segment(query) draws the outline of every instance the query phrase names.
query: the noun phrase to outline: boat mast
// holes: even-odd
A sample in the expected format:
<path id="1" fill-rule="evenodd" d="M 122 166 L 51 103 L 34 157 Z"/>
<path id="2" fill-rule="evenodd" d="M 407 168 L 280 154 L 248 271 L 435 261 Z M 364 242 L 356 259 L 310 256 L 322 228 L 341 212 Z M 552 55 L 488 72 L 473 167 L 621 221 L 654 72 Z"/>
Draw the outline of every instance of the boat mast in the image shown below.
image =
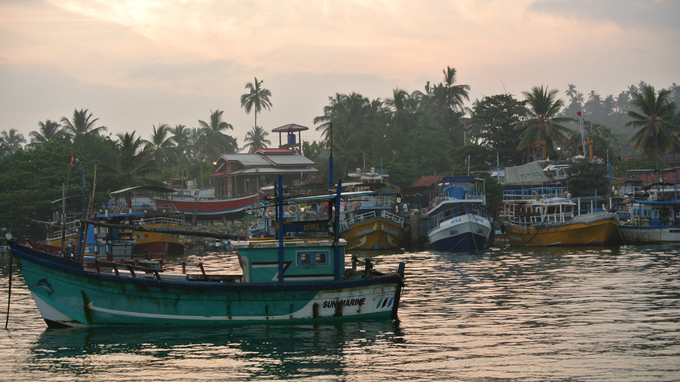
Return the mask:
<path id="1" fill-rule="evenodd" d="M 284 232 L 283 223 L 283 193 L 282 178 L 282 174 L 279 174 L 277 181 L 278 190 L 277 201 L 276 220 L 278 224 L 278 237 L 279 241 L 278 252 L 278 281 L 283 284 L 284 280 L 284 251 L 283 236 Z"/>

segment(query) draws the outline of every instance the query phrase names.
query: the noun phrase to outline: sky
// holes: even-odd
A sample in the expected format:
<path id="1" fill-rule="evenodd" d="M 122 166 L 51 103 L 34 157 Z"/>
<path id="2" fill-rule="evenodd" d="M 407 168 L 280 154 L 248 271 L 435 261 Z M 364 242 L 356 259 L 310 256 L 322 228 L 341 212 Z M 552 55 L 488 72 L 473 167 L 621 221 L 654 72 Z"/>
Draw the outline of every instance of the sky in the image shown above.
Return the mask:
<path id="1" fill-rule="evenodd" d="M 428 81 L 433 84 L 443 82 L 446 67 L 456 68 L 457 85 L 470 85 L 470 101 L 508 92 L 523 100 L 523 93 L 540 84 L 558 90 L 563 100 L 569 83 L 583 94 L 616 95 L 642 80 L 660 90 L 680 81 L 680 0 L 669 0 L 203 0 L 0 0 L 0 131 L 17 130 L 30 142 L 29 132 L 39 130 L 38 122 L 72 117 L 74 109 L 87 109 L 113 135 L 132 131 L 149 140 L 155 125 L 198 127 L 198 120 L 208 121 L 212 111 L 223 110 L 223 119 L 235 128 L 229 132 L 243 148 L 245 134 L 254 127 L 254 115 L 241 107 L 240 97 L 256 76 L 271 93 L 272 108 L 259 114 L 257 123 L 267 131 L 293 122 L 311 129 L 302 133 L 302 140 L 319 140 L 321 136 L 313 122 L 334 95 L 356 92 L 371 99 L 391 99 L 394 90 L 422 91 Z M 278 146 L 278 134 L 270 133 L 271 146 Z"/>

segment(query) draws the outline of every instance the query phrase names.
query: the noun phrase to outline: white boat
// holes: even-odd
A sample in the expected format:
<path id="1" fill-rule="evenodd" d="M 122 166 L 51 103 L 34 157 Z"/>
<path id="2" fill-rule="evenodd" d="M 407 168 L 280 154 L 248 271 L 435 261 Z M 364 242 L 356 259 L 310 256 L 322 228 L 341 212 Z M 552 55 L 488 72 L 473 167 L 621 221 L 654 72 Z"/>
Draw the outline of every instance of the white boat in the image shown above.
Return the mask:
<path id="1" fill-rule="evenodd" d="M 650 200 L 646 201 L 635 201 L 628 206 L 629 214 L 630 218 L 620 221 L 619 230 L 621 238 L 625 243 L 659 243 L 680 242 L 680 201 L 663 201 Z"/>
<path id="2" fill-rule="evenodd" d="M 484 249 L 490 244 L 488 240 L 492 230 L 492 223 L 488 212 L 485 206 L 486 202 L 484 180 L 467 177 L 456 177 L 450 185 L 444 184 L 445 188 L 441 194 L 432 200 L 428 212 L 429 217 L 428 224 L 428 237 L 432 249 L 444 251 L 475 251 Z M 464 181 L 458 183 L 454 180 Z"/>

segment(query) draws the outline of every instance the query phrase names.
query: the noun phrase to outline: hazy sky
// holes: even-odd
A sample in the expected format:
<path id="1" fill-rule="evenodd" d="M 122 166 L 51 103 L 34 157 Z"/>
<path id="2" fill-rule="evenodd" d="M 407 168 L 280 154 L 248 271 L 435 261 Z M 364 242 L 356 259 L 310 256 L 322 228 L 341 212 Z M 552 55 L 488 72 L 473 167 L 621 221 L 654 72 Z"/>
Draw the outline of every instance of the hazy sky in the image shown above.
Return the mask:
<path id="1" fill-rule="evenodd" d="M 209 121 L 211 110 L 224 110 L 223 119 L 234 126 L 233 135 L 242 147 L 245 134 L 254 126 L 254 116 L 240 107 L 240 96 L 246 92 L 245 84 L 257 77 L 271 93 L 272 109 L 258 114 L 258 124 L 268 130 L 293 122 L 310 128 L 303 140 L 319 140 L 313 121 L 334 94 L 356 92 L 368 98 L 392 98 L 393 89 L 422 90 L 427 82 L 442 83 L 444 67 L 457 68 L 457 83 L 471 86 L 470 100 L 507 92 L 523 100 L 522 92 L 542 84 L 559 90 L 563 99 L 569 83 L 586 95 L 592 90 L 603 96 L 617 93 L 642 80 L 660 89 L 680 82 L 680 0 L 311 0 L 303 1 L 287 0 L 0 0 L 0 131 L 15 128 L 29 140 L 28 132 L 40 129 L 37 122 L 71 117 L 74 109 L 87 109 L 113 134 L 135 131 L 147 140 L 158 124 L 198 126 L 198 120 Z M 269 134 L 272 144 L 278 145 L 278 135 Z"/>

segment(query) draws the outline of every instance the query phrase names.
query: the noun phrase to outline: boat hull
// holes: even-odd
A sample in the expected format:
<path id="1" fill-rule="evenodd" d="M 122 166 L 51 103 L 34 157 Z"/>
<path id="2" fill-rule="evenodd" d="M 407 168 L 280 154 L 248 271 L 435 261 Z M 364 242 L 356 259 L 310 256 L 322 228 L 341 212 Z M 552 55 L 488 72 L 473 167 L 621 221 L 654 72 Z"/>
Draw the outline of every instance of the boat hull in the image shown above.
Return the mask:
<path id="1" fill-rule="evenodd" d="M 624 241 L 624 243 L 675 243 L 680 242 L 680 226 L 630 226 L 621 224 L 619 228 L 620 239 Z"/>
<path id="2" fill-rule="evenodd" d="M 573 245 L 602 245 L 607 243 L 619 227 L 617 215 L 610 213 L 596 213 L 587 215 L 592 215 L 594 216 L 578 215 L 585 217 L 582 219 L 575 219 L 566 223 L 543 223 L 527 225 L 507 224 L 505 229 L 510 246 L 542 246 Z"/>
<path id="3" fill-rule="evenodd" d="M 347 231 L 341 233 L 341 237 L 348 241 L 347 249 L 377 250 L 399 248 L 403 234 L 403 229 L 401 225 L 397 223 L 381 217 L 369 219 L 352 224 Z"/>
<path id="4" fill-rule="evenodd" d="M 84 269 L 81 264 L 13 243 L 11 253 L 20 260 L 23 276 L 45 321 L 52 327 L 138 325 L 225 325 L 300 321 L 307 322 L 358 318 L 388 318 L 396 314 L 403 280 L 399 273 L 367 278 L 343 279 L 338 281 L 266 283 L 179 281 L 157 279 L 101 273 Z"/>
<path id="5" fill-rule="evenodd" d="M 437 227 L 431 230 L 428 234 L 430 245 L 433 250 L 444 251 L 474 251 L 484 249 L 487 245 L 487 241 L 491 232 L 492 228 L 489 220 L 483 217 L 472 214 L 457 216 L 450 219 L 441 221 Z"/>
<path id="6" fill-rule="evenodd" d="M 132 235 L 133 240 L 132 255 L 145 255 L 149 253 L 156 254 L 165 254 L 171 256 L 180 256 L 184 254 L 185 245 L 183 235 L 184 227 L 179 225 L 157 224 L 143 226 L 149 230 L 158 229 L 166 229 L 177 230 L 176 234 L 163 233 L 146 231 L 133 231 Z"/>
<path id="7" fill-rule="evenodd" d="M 219 218 L 236 219 L 245 216 L 246 208 L 254 203 L 259 197 L 259 195 L 251 195 L 245 197 L 230 199 L 210 199 L 186 200 L 170 199 L 169 201 L 174 207 L 178 211 L 190 216 L 196 215 L 198 218 L 213 219 Z"/>

